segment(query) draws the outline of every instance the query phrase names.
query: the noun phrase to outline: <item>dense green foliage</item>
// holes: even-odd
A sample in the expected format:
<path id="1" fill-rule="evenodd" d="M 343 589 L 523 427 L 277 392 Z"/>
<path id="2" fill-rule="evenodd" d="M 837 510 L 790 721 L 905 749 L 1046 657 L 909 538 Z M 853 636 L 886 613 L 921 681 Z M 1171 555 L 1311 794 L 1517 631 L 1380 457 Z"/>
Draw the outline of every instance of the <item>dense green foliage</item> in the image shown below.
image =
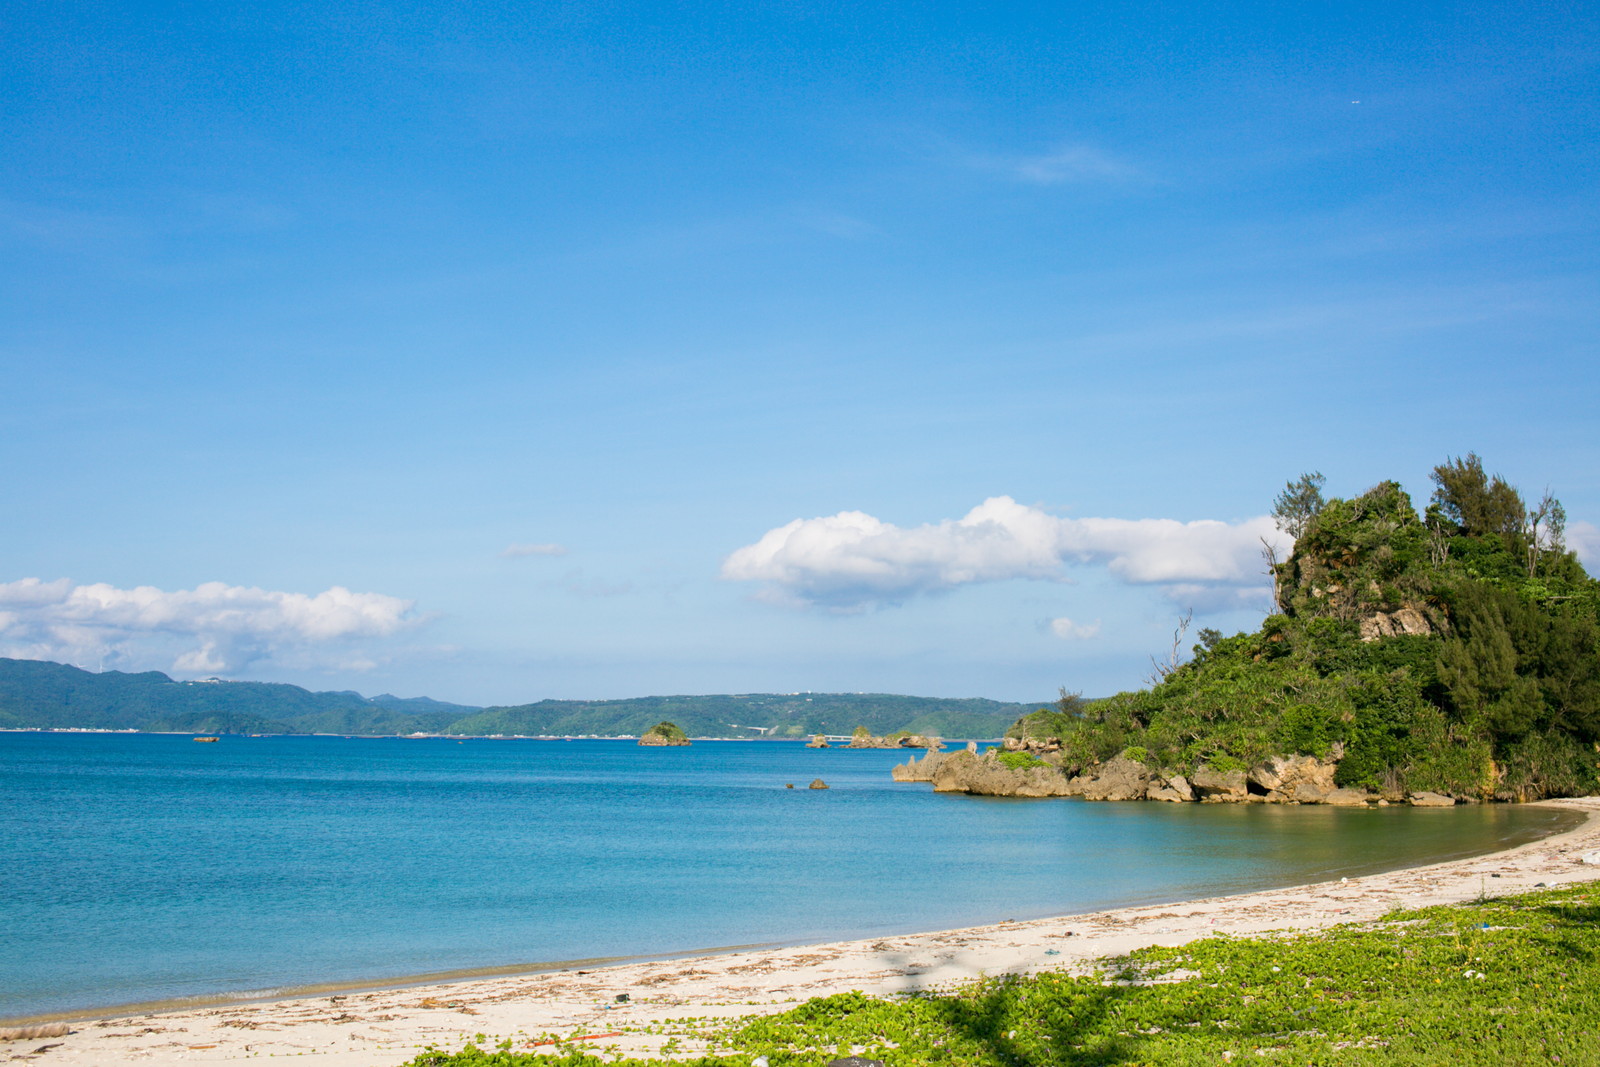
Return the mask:
<path id="1" fill-rule="evenodd" d="M 689 739 L 685 731 L 670 721 L 662 721 L 649 729 L 643 736 L 647 738 L 654 737 L 659 738 L 671 744 L 687 743 Z"/>
<path id="2" fill-rule="evenodd" d="M 162 673 L 91 672 L 63 664 L 0 658 L 0 729 L 132 729 L 212 733 L 316 733 L 385 735 L 446 732 L 458 735 L 637 736 L 667 718 L 693 736 L 806 737 L 816 733 L 839 733 L 857 722 L 884 736 L 906 731 L 950 737 L 994 737 L 1029 706 L 977 699 L 926 698 L 875 694 L 771 694 L 658 697 L 603 701 L 547 701 L 518 707 L 482 709 L 421 698 L 365 697 L 353 692 L 313 692 L 291 685 L 249 682 L 177 682 Z"/>
<path id="3" fill-rule="evenodd" d="M 1381 921 L 1298 935 L 1243 939 L 1215 936 L 1177 947 L 1152 947 L 1111 962 L 1101 976 L 1072 977 L 1055 973 L 983 980 L 940 995 L 916 994 L 882 999 L 851 993 L 811 1000 L 786 1013 L 759 1018 L 702 1036 L 713 1039 L 713 1053 L 687 1062 L 728 1067 L 765 1055 L 773 1067 L 808 1067 L 851 1053 L 899 1065 L 966 1067 L 1065 1067 L 1250 1063 L 1493 1067 L 1523 1063 L 1596 1065 L 1600 1057 L 1600 896 L 1592 885 L 1459 906 L 1390 914 Z M 412 1067 L 516 1067 L 597 1065 L 603 1061 L 575 1043 L 562 1043 L 556 1056 L 519 1052 L 509 1039 L 496 1050 L 430 1051 L 412 1060 Z M 664 1061 L 612 1060 L 633 1066 Z"/>
<path id="4" fill-rule="evenodd" d="M 1205 630 L 1189 661 L 1167 671 L 1155 687 L 1086 704 L 1070 697 L 1059 708 L 1026 717 L 1012 728 L 1012 736 L 1059 739 L 1067 765 L 1087 766 L 1136 745 L 1159 767 L 1187 772 L 1204 763 L 1226 771 L 1278 754 L 1342 755 L 1337 782 L 1393 794 L 1425 789 L 1461 796 L 1521 799 L 1587 793 L 1600 785 L 1600 588 L 1559 540 L 1565 514 L 1549 495 L 1532 511 L 1503 479 L 1487 477 L 1476 455 L 1440 465 L 1427 518 L 1420 518 L 1402 487 L 1387 481 L 1352 499 L 1320 500 L 1313 477 L 1289 485 L 1277 508 L 1300 530 L 1292 557 L 1274 568 L 1279 610 L 1255 633 L 1226 637 Z"/>

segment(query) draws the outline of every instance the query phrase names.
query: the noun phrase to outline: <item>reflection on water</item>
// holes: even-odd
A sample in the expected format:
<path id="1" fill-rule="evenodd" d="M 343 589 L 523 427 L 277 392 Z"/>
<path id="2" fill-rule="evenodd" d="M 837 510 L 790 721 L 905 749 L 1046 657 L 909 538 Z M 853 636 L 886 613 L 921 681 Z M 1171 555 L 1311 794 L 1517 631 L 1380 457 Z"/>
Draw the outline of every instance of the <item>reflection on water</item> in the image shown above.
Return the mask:
<path id="1" fill-rule="evenodd" d="M 1522 842 L 1576 822 L 1569 812 L 1509 806 L 1363 809 L 1006 800 L 932 794 L 926 785 L 890 782 L 896 751 L 808 750 L 791 742 L 699 743 L 690 748 L 640 748 L 630 743 L 227 737 L 213 746 L 165 736 L 0 734 L 0 945 L 0 1016 L 189 996 L 589 958 L 663 954 L 720 946 L 877 935 L 1229 893 L 1453 858 Z M 817 776 L 833 788 L 804 789 Z"/>

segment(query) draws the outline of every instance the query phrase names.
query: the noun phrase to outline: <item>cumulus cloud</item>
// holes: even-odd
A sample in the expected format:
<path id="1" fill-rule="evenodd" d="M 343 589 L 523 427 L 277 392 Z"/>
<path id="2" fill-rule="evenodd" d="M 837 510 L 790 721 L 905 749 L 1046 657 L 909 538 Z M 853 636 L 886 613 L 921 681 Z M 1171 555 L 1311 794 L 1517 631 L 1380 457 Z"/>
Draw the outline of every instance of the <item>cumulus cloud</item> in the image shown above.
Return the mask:
<path id="1" fill-rule="evenodd" d="M 1574 552 L 1587 569 L 1593 571 L 1600 562 L 1600 527 L 1585 521 L 1571 522 L 1566 528 L 1565 537 L 1568 548 Z"/>
<path id="2" fill-rule="evenodd" d="M 1099 634 L 1101 626 L 1100 620 L 1087 624 L 1080 624 L 1067 617 L 1057 617 L 1049 621 L 1049 628 L 1052 634 L 1065 640 L 1084 640 L 1094 638 Z"/>
<path id="3" fill-rule="evenodd" d="M 315 595 L 274 591 L 209 582 L 190 590 L 167 591 L 146 585 L 125 590 L 105 583 L 83 584 L 27 578 L 0 585 L 0 654 L 12 657 L 141 666 L 170 657 L 171 669 L 179 674 L 203 674 L 234 670 L 265 659 L 317 660 L 320 654 L 336 655 L 343 666 L 373 662 L 360 654 L 348 659 L 351 642 L 389 637 L 417 623 L 412 601 L 376 593 L 356 593 L 338 585 Z"/>
<path id="4" fill-rule="evenodd" d="M 500 554 L 501 558 L 512 559 L 540 556 L 561 556 L 566 555 L 568 550 L 560 544 L 548 543 L 514 543 L 507 546 Z"/>
<path id="5" fill-rule="evenodd" d="M 1287 552 L 1288 541 L 1265 516 L 1237 523 L 1208 520 L 1061 518 L 1003 496 L 990 498 L 959 519 L 901 529 L 860 511 L 789 522 L 729 555 L 721 568 L 724 579 L 764 582 L 766 598 L 853 610 L 974 583 L 1014 579 L 1061 580 L 1068 564 L 1102 565 L 1124 582 L 1161 586 L 1258 587 L 1265 581 L 1260 554 L 1262 537 Z"/>

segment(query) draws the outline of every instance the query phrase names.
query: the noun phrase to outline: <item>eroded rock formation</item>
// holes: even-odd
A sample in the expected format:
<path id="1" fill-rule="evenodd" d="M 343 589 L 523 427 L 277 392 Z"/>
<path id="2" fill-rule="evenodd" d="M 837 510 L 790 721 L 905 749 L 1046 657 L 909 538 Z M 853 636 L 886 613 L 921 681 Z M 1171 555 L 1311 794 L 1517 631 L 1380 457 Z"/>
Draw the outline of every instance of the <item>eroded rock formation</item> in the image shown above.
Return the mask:
<path id="1" fill-rule="evenodd" d="M 879 736 L 856 734 L 846 747 L 852 749 L 894 749 L 898 748 L 934 750 L 943 748 L 943 739 L 917 734 L 898 734 Z"/>
<path id="2" fill-rule="evenodd" d="M 935 791 L 989 796 L 1076 797 L 1094 801 L 1145 800 L 1178 803 L 1258 803 L 1359 806 L 1386 801 L 1379 794 L 1337 786 L 1334 777 L 1344 749 L 1336 743 L 1324 758 L 1305 755 L 1275 756 L 1246 769 L 1219 769 L 1203 763 L 1189 775 L 1154 768 L 1124 752 L 1103 763 L 1081 768 L 1062 768 L 1058 749 L 1035 761 L 1012 767 L 1001 753 L 1032 752 L 1021 744 L 980 753 L 964 750 L 949 753 L 932 751 L 893 768 L 892 776 L 896 782 L 931 782 Z M 1449 806 L 1462 801 L 1442 794 L 1419 792 L 1387 799 L 1417 806 Z"/>

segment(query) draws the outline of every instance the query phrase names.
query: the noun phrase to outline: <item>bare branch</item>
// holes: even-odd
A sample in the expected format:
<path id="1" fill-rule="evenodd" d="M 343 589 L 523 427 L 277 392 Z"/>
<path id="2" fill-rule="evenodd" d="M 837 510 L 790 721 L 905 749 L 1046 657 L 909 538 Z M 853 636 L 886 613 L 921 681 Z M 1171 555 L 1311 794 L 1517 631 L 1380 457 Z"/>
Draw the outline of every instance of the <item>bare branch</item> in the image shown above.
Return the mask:
<path id="1" fill-rule="evenodd" d="M 1184 637 L 1192 623 L 1193 609 L 1189 608 L 1180 619 L 1174 631 L 1171 648 L 1164 663 L 1151 656 L 1153 672 L 1145 679 L 1152 685 L 1158 685 L 1182 665 L 1182 651 Z"/>

